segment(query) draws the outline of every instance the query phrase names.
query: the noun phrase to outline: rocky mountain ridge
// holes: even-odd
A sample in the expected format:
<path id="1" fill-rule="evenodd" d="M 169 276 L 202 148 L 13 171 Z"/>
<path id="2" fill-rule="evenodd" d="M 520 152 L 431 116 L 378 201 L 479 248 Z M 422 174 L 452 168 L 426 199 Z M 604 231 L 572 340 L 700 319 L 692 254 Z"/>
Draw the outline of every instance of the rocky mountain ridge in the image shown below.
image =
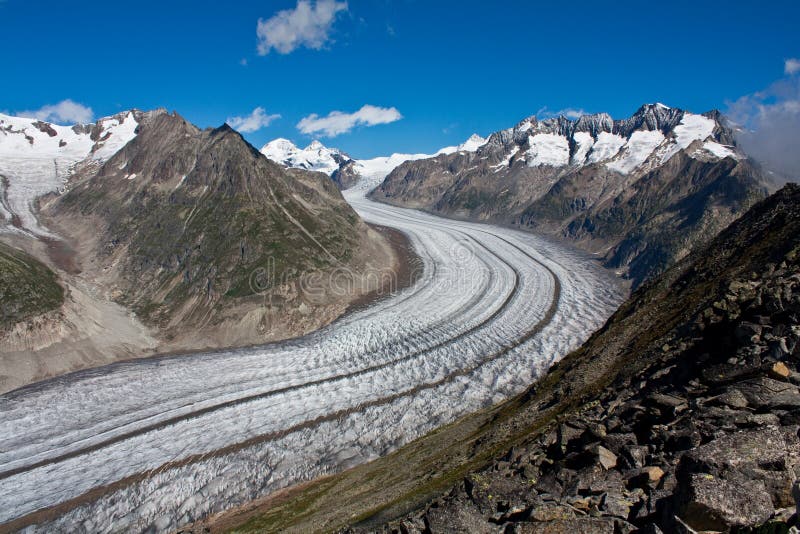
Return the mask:
<path id="1" fill-rule="evenodd" d="M 559 117 L 542 120 L 530 116 L 511 128 L 494 133 L 474 152 L 461 152 L 400 164 L 371 195 L 374 199 L 402 206 L 423 209 L 449 216 L 513 225 L 565 238 L 600 256 L 605 264 L 632 279 L 635 286 L 686 255 L 693 246 L 707 241 L 764 195 L 771 184 L 762 171 L 736 147 L 733 132 L 716 110 L 700 115 L 658 104 L 643 105 L 630 119 L 614 120 L 607 114 L 585 115 L 575 120 Z"/>

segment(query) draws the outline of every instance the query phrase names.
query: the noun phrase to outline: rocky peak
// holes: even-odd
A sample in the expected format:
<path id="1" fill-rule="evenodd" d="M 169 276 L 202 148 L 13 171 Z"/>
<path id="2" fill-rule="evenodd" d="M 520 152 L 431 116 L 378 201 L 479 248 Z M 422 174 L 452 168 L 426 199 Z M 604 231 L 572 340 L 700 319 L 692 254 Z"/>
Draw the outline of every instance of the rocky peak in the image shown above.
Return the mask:
<path id="1" fill-rule="evenodd" d="M 585 132 L 590 134 L 596 139 L 600 132 L 613 132 L 614 121 L 610 115 L 606 113 L 597 113 L 599 114 L 583 115 L 576 120 L 573 132 Z"/>
<path id="2" fill-rule="evenodd" d="M 680 123 L 685 113 L 683 110 L 676 108 L 671 108 L 659 103 L 653 104 L 645 104 L 638 109 L 631 118 L 617 122 L 617 131 L 625 137 L 629 137 L 633 131 L 644 129 L 651 131 L 658 130 L 665 134 L 669 133 L 676 126 Z"/>

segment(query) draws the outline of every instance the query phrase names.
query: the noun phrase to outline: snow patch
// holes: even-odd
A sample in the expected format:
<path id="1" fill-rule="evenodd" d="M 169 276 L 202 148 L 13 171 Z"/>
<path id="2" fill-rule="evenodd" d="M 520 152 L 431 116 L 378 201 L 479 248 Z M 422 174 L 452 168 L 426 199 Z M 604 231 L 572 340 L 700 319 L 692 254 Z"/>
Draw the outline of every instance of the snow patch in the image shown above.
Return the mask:
<path id="1" fill-rule="evenodd" d="M 727 157 L 731 157 L 735 159 L 740 159 L 740 156 L 734 151 L 732 147 L 726 146 L 714 141 L 708 140 L 703 145 L 703 149 L 704 149 L 720 159 Z"/>
<path id="2" fill-rule="evenodd" d="M 626 142 L 626 139 L 618 135 L 607 132 L 600 132 L 595 143 L 592 147 L 587 160 L 588 164 L 596 163 L 607 160 L 615 156 Z"/>
<path id="3" fill-rule="evenodd" d="M 619 158 L 606 164 L 607 167 L 622 174 L 628 174 L 645 162 L 653 152 L 665 139 L 662 133 L 657 130 L 650 131 L 642 130 L 634 132 L 628 141 L 624 146 Z"/>
<path id="4" fill-rule="evenodd" d="M 594 143 L 594 138 L 588 132 L 577 132 L 572 136 L 577 146 L 575 152 L 572 157 L 571 162 L 572 165 L 583 165 L 585 162 L 588 154 Z"/>
<path id="5" fill-rule="evenodd" d="M 688 148 L 693 142 L 698 140 L 703 141 L 712 136 L 715 125 L 715 121 L 704 116 L 689 113 L 685 113 L 680 123 L 674 128 L 675 138 L 669 145 L 661 157 L 662 163 L 667 161 L 681 150 Z"/>
<path id="6" fill-rule="evenodd" d="M 530 147 L 526 153 L 528 165 L 532 167 L 545 165 L 556 167 L 567 165 L 569 161 L 569 143 L 566 137 L 554 134 L 543 133 L 528 137 Z"/>

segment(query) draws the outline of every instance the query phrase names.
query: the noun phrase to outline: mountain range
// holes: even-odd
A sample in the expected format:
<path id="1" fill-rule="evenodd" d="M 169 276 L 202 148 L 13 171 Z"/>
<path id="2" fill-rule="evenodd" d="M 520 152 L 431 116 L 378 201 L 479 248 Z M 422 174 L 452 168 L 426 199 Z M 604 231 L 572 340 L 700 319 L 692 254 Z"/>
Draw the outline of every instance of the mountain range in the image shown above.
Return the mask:
<path id="1" fill-rule="evenodd" d="M 631 279 L 636 286 L 686 255 L 696 245 L 707 241 L 775 187 L 768 176 L 737 147 L 733 129 L 716 110 L 700 115 L 659 104 L 644 105 L 630 118 L 616 121 L 606 114 L 585 115 L 575 120 L 559 117 L 542 120 L 530 116 L 511 128 L 493 133 L 477 150 L 451 153 L 399 164 L 374 191 L 371 198 L 401 206 L 422 209 L 452 217 L 506 224 L 566 239 L 600 256 L 604 264 Z"/>

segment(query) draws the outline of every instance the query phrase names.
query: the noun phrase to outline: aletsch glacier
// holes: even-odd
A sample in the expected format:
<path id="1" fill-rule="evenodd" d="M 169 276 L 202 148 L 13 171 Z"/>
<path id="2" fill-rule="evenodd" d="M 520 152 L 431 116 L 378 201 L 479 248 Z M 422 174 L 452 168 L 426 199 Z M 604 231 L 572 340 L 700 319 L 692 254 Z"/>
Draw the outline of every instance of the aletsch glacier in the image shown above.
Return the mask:
<path id="1" fill-rule="evenodd" d="M 375 458 L 451 420 L 523 390 L 554 361 L 582 343 L 614 310 L 624 294 L 617 281 L 583 254 L 531 234 L 485 225 L 459 222 L 368 201 L 364 195 L 380 176 L 376 172 L 344 195 L 366 221 L 396 228 L 407 234 L 424 264 L 424 273 L 413 286 L 304 338 L 263 347 L 135 361 L 72 374 L 0 396 L 0 523 L 29 524 L 42 531 L 166 531 L 287 486 Z M 42 521 L 30 513 L 60 504 L 65 512 L 56 519 Z M 81 497 L 94 488 L 106 488 L 90 498 Z"/>

